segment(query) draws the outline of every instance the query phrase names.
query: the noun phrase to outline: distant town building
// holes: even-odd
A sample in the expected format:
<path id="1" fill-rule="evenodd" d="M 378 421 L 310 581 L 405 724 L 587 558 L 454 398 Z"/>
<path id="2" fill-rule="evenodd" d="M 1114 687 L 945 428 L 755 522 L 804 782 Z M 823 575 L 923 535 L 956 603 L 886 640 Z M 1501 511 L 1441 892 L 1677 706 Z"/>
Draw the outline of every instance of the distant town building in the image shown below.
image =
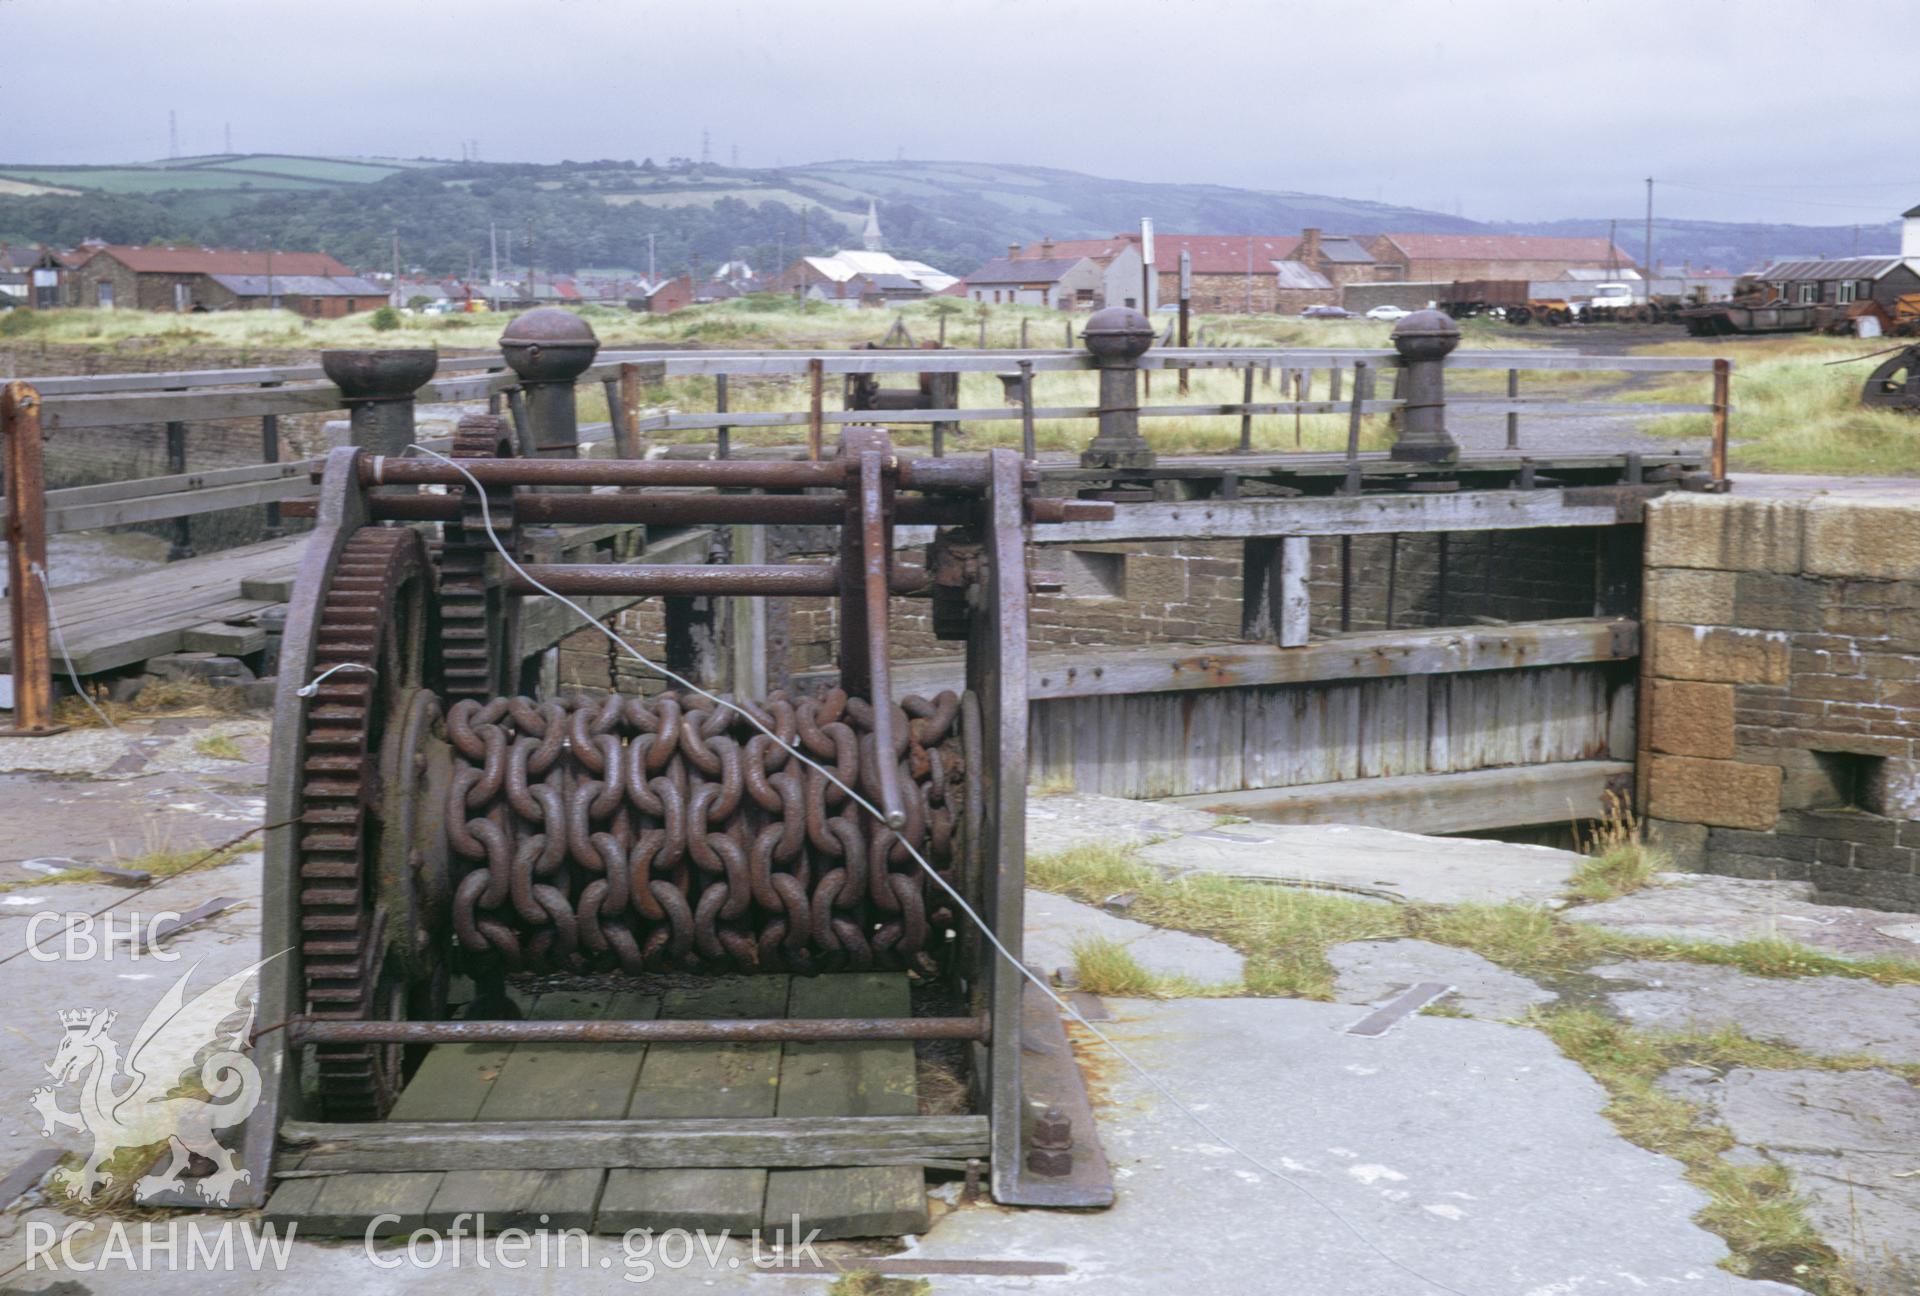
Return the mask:
<path id="1" fill-rule="evenodd" d="M 626 298 L 627 309 L 637 312 L 659 314 L 668 314 L 694 304 L 695 298 L 691 277 L 684 275 L 650 284 L 643 280 L 634 285 Z"/>
<path id="2" fill-rule="evenodd" d="M 1903 212 L 1900 255 L 1821 259 L 1786 258 L 1775 261 L 1753 277 L 1768 296 L 1794 304 L 1845 304 L 1869 300 L 1891 307 L 1898 298 L 1920 292 L 1920 205 Z"/>
<path id="3" fill-rule="evenodd" d="M 66 301 L 70 306 L 178 311 L 267 308 L 287 293 L 282 284 L 302 280 L 302 302 L 331 301 L 340 305 L 327 308 L 329 314 L 343 314 L 387 304 L 387 289 L 360 278 L 334 258 L 324 253 L 110 245 L 83 246 L 84 257 L 66 277 Z M 317 281 L 342 281 L 331 288 Z"/>
<path id="4" fill-rule="evenodd" d="M 1117 234 L 1108 239 L 1064 240 L 1043 239 L 1020 250 L 1016 255 L 1022 259 L 1047 260 L 1086 258 L 1100 270 L 1100 285 L 1089 301 L 1081 289 L 1076 283 L 1072 305 L 1077 308 L 1100 309 L 1113 304 L 1138 309 L 1142 291 L 1142 269 L 1138 235 Z M 970 286 L 966 294 L 970 298 L 974 297 Z"/>
<path id="5" fill-rule="evenodd" d="M 784 269 L 773 281 L 771 290 L 807 299 L 826 301 L 849 307 L 923 298 L 939 293 L 957 282 L 957 278 L 919 261 L 903 260 L 886 252 L 875 203 L 871 201 L 862 233 L 862 250 L 843 249 L 829 256 L 803 256 Z"/>
<path id="6" fill-rule="evenodd" d="M 876 279 L 887 277 L 906 282 L 894 285 L 890 293 L 895 299 L 925 297 L 938 293 L 956 282 L 956 278 L 921 262 L 903 260 L 885 252 L 842 250 L 830 256 L 803 256 L 791 264 L 773 281 L 773 291 L 855 307 Z"/>
<path id="7" fill-rule="evenodd" d="M 0 299 L 17 308 L 38 309 L 57 308 L 65 303 L 65 279 L 75 258 L 42 246 L 0 244 Z"/>
<path id="8" fill-rule="evenodd" d="M 990 261 L 966 276 L 968 299 L 981 303 L 1034 305 L 1060 309 L 1095 309 L 1104 304 L 1104 269 L 1089 256 L 1064 255 L 1049 257 L 1024 256 L 1019 245 L 1010 245 L 1007 256 Z"/>
<path id="9" fill-rule="evenodd" d="M 386 286 L 358 276 L 276 275 L 210 275 L 194 309 L 218 310 L 239 309 L 285 309 L 310 318 L 334 318 L 377 309 L 389 303 L 389 293 Z"/>
<path id="10" fill-rule="evenodd" d="M 1447 282 L 1462 280 L 1556 280 L 1572 269 L 1599 270 L 1614 274 L 1637 266 L 1633 258 L 1605 237 L 1566 236 L 1396 233 L 1374 236 L 1365 240 L 1366 248 L 1379 267 L 1372 281 Z"/>

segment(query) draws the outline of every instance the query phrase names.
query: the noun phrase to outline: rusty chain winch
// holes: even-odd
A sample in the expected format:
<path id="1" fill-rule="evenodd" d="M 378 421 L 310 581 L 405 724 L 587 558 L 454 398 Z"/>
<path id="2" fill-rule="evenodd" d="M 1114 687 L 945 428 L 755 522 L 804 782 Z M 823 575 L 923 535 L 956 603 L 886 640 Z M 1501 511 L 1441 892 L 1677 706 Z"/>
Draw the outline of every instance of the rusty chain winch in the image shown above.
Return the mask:
<path id="1" fill-rule="evenodd" d="M 1024 867 L 1027 527 L 1110 510 L 1110 506 L 1038 498 L 1027 465 L 1009 450 L 964 460 L 901 457 L 879 430 L 849 427 L 833 460 L 587 460 L 517 457 L 503 420 L 469 415 L 447 461 L 339 449 L 325 461 L 316 528 L 290 604 L 281 662 L 269 823 L 265 948 L 261 1018 L 265 1097 L 247 1132 L 256 1192 L 269 1185 L 279 1123 L 294 1116 L 342 1123 L 343 1138 L 384 1116 L 425 1046 L 443 1042 L 914 1039 L 971 1040 L 977 1107 L 990 1118 L 994 1193 L 1003 1202 L 1097 1206 L 1112 1196 L 1104 1175 L 1054 1148 L 1029 1162 L 1030 1108 L 1051 1108 L 1078 1075 L 1066 1048 L 1035 1049 L 1031 992 L 967 920 L 950 887 L 1018 958 Z M 516 629 L 526 602 L 548 594 L 707 598 L 827 596 L 838 598 L 838 685 L 720 699 L 678 685 L 650 695 L 526 695 Z M 811 975 L 898 969 L 967 1003 L 966 1013 L 893 1019 L 536 1022 L 516 1020 L 502 988 L 517 973 L 646 978 L 770 972 Z M 832 564 L 563 565 L 530 561 L 527 528 L 586 522 L 676 526 L 837 525 L 840 561 Z M 965 689 L 896 697 L 889 672 L 889 601 L 906 594 L 930 596 L 936 634 L 966 640 Z M 896 561 L 896 525 L 934 527 L 924 568 Z M 447 987 L 457 974 L 481 988 L 463 1017 L 450 1018 Z"/>

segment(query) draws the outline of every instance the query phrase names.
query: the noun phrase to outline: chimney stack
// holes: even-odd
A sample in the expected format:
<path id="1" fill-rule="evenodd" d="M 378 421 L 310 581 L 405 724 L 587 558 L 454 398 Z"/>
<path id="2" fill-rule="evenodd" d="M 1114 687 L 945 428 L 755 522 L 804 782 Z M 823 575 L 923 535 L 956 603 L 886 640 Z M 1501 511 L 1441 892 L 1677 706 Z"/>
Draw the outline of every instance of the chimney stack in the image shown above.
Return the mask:
<path id="1" fill-rule="evenodd" d="M 1054 251 L 1054 245 L 1050 235 L 1043 235 L 1039 250 L 1041 258 L 1052 258 Z"/>
<path id="2" fill-rule="evenodd" d="M 1009 260 L 1019 259 L 1021 254 L 1021 245 L 1017 243 L 1010 243 L 1008 246 L 1008 251 L 1007 255 Z"/>
<path id="3" fill-rule="evenodd" d="M 1303 228 L 1301 237 L 1293 258 L 1303 263 L 1311 265 L 1321 256 L 1321 231 L 1317 228 Z"/>

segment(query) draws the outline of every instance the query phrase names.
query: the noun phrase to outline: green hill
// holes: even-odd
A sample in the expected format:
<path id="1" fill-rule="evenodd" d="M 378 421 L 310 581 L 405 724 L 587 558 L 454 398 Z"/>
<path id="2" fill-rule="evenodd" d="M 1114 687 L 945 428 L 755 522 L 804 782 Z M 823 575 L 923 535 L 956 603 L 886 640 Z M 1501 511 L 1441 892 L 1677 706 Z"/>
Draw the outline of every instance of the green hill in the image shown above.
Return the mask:
<path id="1" fill-rule="evenodd" d="M 963 274 L 1014 242 L 1101 236 L 1134 228 L 1147 215 L 1165 232 L 1291 233 L 1308 226 L 1354 235 L 1397 230 L 1606 234 L 1606 219 L 1485 223 L 1416 208 L 1283 190 L 1116 180 L 1048 167 L 974 162 L 837 160 L 774 168 L 725 168 L 681 159 L 570 161 L 546 165 L 245 153 L 104 166 L 0 165 L 0 238 L 68 244 L 93 236 L 119 242 L 180 241 L 325 250 L 361 266 L 384 266 L 396 229 L 408 267 L 454 275 L 487 265 L 494 233 L 505 273 L 523 273 L 528 237 L 542 271 L 645 267 L 650 243 L 657 267 L 672 271 L 742 258 L 765 268 L 804 252 L 829 251 L 847 241 L 875 202 L 890 249 Z M 1655 230 L 1659 254 L 1670 265 L 1686 260 L 1740 269 L 1773 255 L 1842 253 L 1853 248 L 1853 229 L 1663 220 Z M 1892 250 L 1892 223 L 1861 231 L 1859 251 Z M 1620 242 L 1636 252 L 1638 223 L 1624 223 Z"/>

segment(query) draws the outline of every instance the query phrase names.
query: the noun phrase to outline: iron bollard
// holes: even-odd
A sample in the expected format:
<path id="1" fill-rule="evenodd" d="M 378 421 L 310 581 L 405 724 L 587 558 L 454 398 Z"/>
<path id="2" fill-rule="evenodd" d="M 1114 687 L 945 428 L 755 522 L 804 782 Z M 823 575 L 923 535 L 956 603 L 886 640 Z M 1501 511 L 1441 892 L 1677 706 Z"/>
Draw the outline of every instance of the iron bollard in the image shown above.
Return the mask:
<path id="1" fill-rule="evenodd" d="M 551 307 L 531 310 L 513 320 L 498 339 L 507 363 L 522 380 L 530 432 L 526 439 L 533 457 L 568 459 L 579 458 L 579 435 L 573 383 L 593 362 L 600 344 L 589 323 L 569 310 Z"/>
<path id="2" fill-rule="evenodd" d="M 1392 340 L 1403 361 L 1405 401 L 1398 436 L 1390 454 L 1397 460 L 1445 463 L 1457 460 L 1459 447 L 1445 429 L 1444 358 L 1458 346 L 1461 334 L 1455 322 L 1440 310 L 1427 309 L 1403 317 L 1392 330 Z"/>
<path id="3" fill-rule="evenodd" d="M 1098 432 L 1081 455 L 1082 468 L 1152 468 L 1157 458 L 1139 431 L 1138 359 L 1152 346 L 1153 329 L 1145 315 L 1128 307 L 1108 307 L 1091 316 L 1082 331 L 1082 339 L 1100 367 Z"/>
<path id="4" fill-rule="evenodd" d="M 400 457 L 414 440 L 414 392 L 431 379 L 438 366 L 438 352 L 431 348 L 383 349 L 334 349 L 321 352 L 323 373 L 342 391 L 350 415 L 350 442 L 382 456 Z"/>

